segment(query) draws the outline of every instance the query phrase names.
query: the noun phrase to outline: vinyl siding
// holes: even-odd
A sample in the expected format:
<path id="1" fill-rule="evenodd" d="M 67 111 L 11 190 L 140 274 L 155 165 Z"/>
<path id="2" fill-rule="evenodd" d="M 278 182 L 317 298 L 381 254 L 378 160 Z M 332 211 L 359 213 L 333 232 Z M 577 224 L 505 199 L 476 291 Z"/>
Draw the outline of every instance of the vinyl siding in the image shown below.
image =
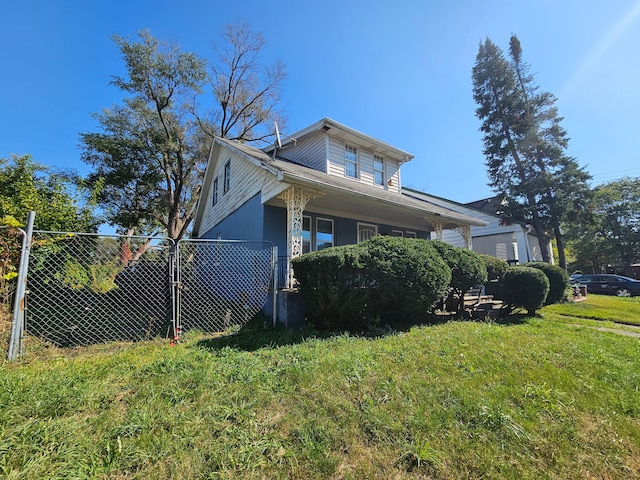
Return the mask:
<path id="1" fill-rule="evenodd" d="M 316 132 L 297 142 L 295 145 L 289 144 L 277 151 L 277 155 L 283 158 L 322 172 L 326 173 L 327 168 L 326 141 L 326 134 L 322 132 Z"/>
<path id="2" fill-rule="evenodd" d="M 221 149 L 216 166 L 215 174 L 213 178 L 218 177 L 218 203 L 212 207 L 212 188 L 206 201 L 206 207 L 204 211 L 200 229 L 201 232 L 207 232 L 229 215 L 239 208 L 260 191 L 265 184 L 270 185 L 275 182 L 274 176 L 263 169 L 256 166 L 225 149 Z M 224 166 L 230 157 L 230 187 L 227 193 L 223 194 L 224 172 Z"/>
<path id="3" fill-rule="evenodd" d="M 371 185 L 374 185 L 374 152 L 358 146 L 333 138 L 329 138 L 329 150 L 328 173 L 336 176 L 345 177 L 345 162 L 344 158 L 345 144 L 356 147 L 358 154 L 358 178 L 352 180 Z M 399 164 L 395 160 L 384 157 L 385 159 L 385 184 L 378 187 L 394 192 L 400 192 Z M 391 185 L 388 184 L 391 179 Z"/>

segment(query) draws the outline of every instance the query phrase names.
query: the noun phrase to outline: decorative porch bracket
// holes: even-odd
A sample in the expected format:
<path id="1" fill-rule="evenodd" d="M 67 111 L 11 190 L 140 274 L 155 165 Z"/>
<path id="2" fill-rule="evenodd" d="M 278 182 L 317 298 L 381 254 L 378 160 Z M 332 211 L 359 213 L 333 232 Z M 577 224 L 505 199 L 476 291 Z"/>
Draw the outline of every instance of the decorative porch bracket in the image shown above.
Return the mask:
<path id="1" fill-rule="evenodd" d="M 457 232 L 462 236 L 464 240 L 465 246 L 467 249 L 472 250 L 472 242 L 471 229 L 470 225 L 461 225 L 453 229 Z"/>
<path id="2" fill-rule="evenodd" d="M 288 258 L 287 265 L 287 273 L 286 288 L 291 288 L 293 285 L 293 270 L 291 267 L 290 260 L 299 256 L 302 254 L 303 229 L 303 213 L 306 206 L 309 201 L 322 195 L 319 193 L 307 190 L 299 187 L 291 186 L 277 197 L 285 202 L 287 210 L 287 254 Z"/>
<path id="3" fill-rule="evenodd" d="M 440 219 L 432 217 L 425 217 L 428 222 L 432 225 L 436 233 L 436 239 L 440 241 L 442 241 L 443 237 L 443 223 Z"/>

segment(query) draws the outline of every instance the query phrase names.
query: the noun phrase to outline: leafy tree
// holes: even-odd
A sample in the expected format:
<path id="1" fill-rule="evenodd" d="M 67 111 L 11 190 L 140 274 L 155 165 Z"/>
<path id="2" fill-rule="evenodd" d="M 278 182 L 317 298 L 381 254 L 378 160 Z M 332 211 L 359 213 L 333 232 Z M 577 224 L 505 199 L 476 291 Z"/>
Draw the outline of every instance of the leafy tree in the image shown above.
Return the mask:
<path id="1" fill-rule="evenodd" d="M 593 192 L 593 198 L 588 207 L 591 214 L 583 217 L 574 226 L 570 232 L 573 249 L 577 258 L 578 266 L 585 267 L 589 265 L 596 271 L 601 271 L 602 267 L 609 264 L 624 266 L 627 275 L 631 274 L 631 265 L 640 261 L 640 178 L 636 177 L 613 181 L 596 187 Z"/>
<path id="2" fill-rule="evenodd" d="M 77 231 L 81 232 L 96 231 L 98 220 L 94 217 L 92 204 L 83 202 L 78 187 L 71 175 L 56 171 L 33 160 L 30 155 L 14 156 L 10 159 L 0 158 L 0 219 L 4 225 L 20 224 L 25 225 L 29 210 L 37 211 L 33 227 L 40 230 L 61 231 Z"/>
<path id="3" fill-rule="evenodd" d="M 558 115 L 555 96 L 547 92 L 540 92 L 529 72 L 529 66 L 522 61 L 522 51 L 519 40 L 514 34 L 510 39 L 509 61 L 502 51 L 488 39 L 481 43 L 472 74 L 474 99 L 479 104 L 475 114 L 482 121 L 481 130 L 484 135 L 484 149 L 491 185 L 508 199 L 505 216 L 529 221 L 538 237 L 544 262 L 551 262 L 551 253 L 545 246 L 548 233 L 553 233 L 557 242 L 560 266 L 566 268 L 561 224 L 583 205 L 588 191 L 589 176 L 574 160 L 565 153 L 568 143 L 566 131 L 560 125 L 562 118 Z"/>
<path id="4" fill-rule="evenodd" d="M 17 228 L 26 225 L 28 212 L 32 210 L 36 212 L 34 227 L 39 230 L 60 231 L 75 231 L 84 232 L 96 230 L 98 221 L 94 216 L 91 203 L 83 203 L 80 198 L 79 191 L 71 176 L 55 171 L 50 168 L 35 162 L 29 155 L 14 156 L 10 159 L 0 158 L 0 242 L 0 303 L 8 304 L 13 285 L 12 281 L 17 274 L 21 248 L 21 237 Z"/>
<path id="5" fill-rule="evenodd" d="M 84 161 L 94 167 L 90 182 L 105 182 L 98 200 L 106 212 L 107 220 L 125 234 L 154 234 L 164 231 L 172 238 L 178 240 L 186 234 L 194 217 L 205 167 L 213 136 L 222 136 L 243 141 L 266 139 L 267 133 L 259 133 L 260 127 L 275 115 L 284 70 L 280 65 L 266 74 L 264 84 L 259 73 L 259 56 L 264 40 L 246 27 L 228 27 L 223 38 L 225 42 L 219 62 L 212 66 L 212 74 L 208 74 L 206 61 L 193 53 L 182 52 L 177 45 L 163 42 L 142 31 L 137 42 L 118 36 L 113 37 L 123 56 L 128 73 L 127 77 L 115 76 L 112 83 L 126 95 L 122 103 L 95 115 L 102 132 L 81 134 Z M 212 83 L 213 94 L 218 106 L 213 112 L 201 113 L 201 103 L 212 102 L 203 96 L 208 81 Z"/>

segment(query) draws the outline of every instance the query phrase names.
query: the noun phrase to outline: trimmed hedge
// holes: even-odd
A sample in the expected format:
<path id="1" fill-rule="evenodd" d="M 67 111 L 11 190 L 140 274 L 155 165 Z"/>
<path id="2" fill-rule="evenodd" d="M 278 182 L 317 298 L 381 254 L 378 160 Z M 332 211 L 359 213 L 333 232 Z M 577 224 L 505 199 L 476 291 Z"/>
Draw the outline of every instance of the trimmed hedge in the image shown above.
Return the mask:
<path id="1" fill-rule="evenodd" d="M 470 250 L 456 247 L 441 241 L 434 240 L 430 242 L 451 269 L 451 279 L 450 286 L 453 290 L 450 294 L 448 301 L 456 310 L 461 310 L 464 305 L 464 293 L 473 287 L 484 284 L 487 280 L 487 269 L 484 261 L 480 255 Z"/>
<path id="2" fill-rule="evenodd" d="M 549 292 L 549 280 L 542 270 L 534 268 L 521 266 L 510 267 L 505 273 L 502 279 L 502 291 L 504 304 L 503 308 L 505 312 L 509 313 L 518 308 L 526 308 L 528 315 L 535 315 L 536 310 L 543 306 Z"/>
<path id="3" fill-rule="evenodd" d="M 421 321 L 435 302 L 443 296 L 451 278 L 451 271 L 429 242 L 424 240 L 380 236 L 359 244 L 332 248 L 303 255 L 292 261 L 295 276 L 299 284 L 299 290 L 304 300 L 308 321 L 319 329 L 336 329 L 365 330 L 380 323 L 392 325 Z"/>
<path id="4" fill-rule="evenodd" d="M 486 254 L 480 254 L 480 256 L 485 263 L 485 266 L 487 270 L 487 280 L 491 282 L 491 281 L 500 280 L 509 267 L 509 264 L 505 260 Z"/>
<path id="5" fill-rule="evenodd" d="M 561 267 L 544 262 L 532 262 L 523 264 L 526 267 L 536 268 L 542 270 L 548 278 L 550 285 L 550 289 L 546 300 L 546 304 L 550 304 L 559 303 L 566 300 L 567 290 L 570 285 L 570 278 L 568 273 L 563 269 Z"/>

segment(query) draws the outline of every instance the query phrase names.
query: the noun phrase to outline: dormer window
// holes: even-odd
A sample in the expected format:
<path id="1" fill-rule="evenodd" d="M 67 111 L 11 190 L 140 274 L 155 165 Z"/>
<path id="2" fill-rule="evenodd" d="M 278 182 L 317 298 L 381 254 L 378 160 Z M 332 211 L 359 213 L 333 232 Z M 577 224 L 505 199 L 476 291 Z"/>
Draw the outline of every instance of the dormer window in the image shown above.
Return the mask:
<path id="1" fill-rule="evenodd" d="M 374 173 L 374 183 L 378 185 L 384 185 L 385 178 L 385 162 L 383 157 L 376 155 L 374 155 L 373 169 Z"/>
<path id="2" fill-rule="evenodd" d="M 345 176 L 354 178 L 358 178 L 358 154 L 356 148 L 345 144 Z"/>

